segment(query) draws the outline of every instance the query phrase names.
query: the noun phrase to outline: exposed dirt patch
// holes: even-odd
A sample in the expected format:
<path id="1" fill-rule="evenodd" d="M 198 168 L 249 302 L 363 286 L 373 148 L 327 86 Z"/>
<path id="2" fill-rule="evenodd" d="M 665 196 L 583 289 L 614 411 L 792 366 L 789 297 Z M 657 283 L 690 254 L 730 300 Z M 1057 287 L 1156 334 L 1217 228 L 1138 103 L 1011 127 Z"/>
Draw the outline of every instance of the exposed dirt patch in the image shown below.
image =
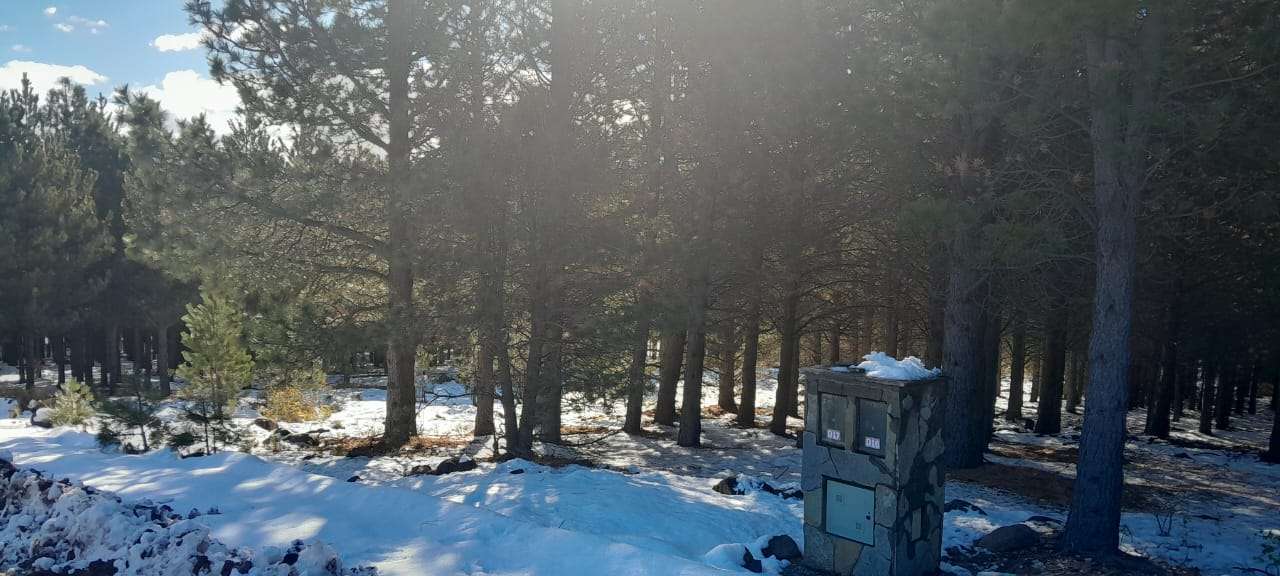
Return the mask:
<path id="1" fill-rule="evenodd" d="M 1197 569 L 1170 565 L 1139 557 L 1118 554 L 1109 558 L 1087 557 L 1068 554 L 1058 549 L 1057 534 L 1047 535 L 1039 545 L 1016 551 L 994 554 L 978 548 L 971 549 L 949 548 L 947 561 L 952 565 L 964 568 L 975 574 L 983 572 L 1036 575 L 1071 576 L 1086 574 L 1094 576 L 1197 576 L 1201 573 Z"/>
<path id="2" fill-rule="evenodd" d="M 993 463 L 988 463 L 976 468 L 961 470 L 947 470 L 948 479 L 979 485 L 1015 494 L 1035 502 L 1060 508 L 1067 508 L 1070 504 L 1074 480 L 1053 472 L 1033 468 Z M 1164 502 L 1174 495 L 1171 491 L 1150 486 L 1127 483 L 1122 502 L 1124 509 L 1132 511 L 1149 511 L 1162 508 Z"/>
<path id="3" fill-rule="evenodd" d="M 435 454 L 446 452 L 452 453 L 468 446 L 474 440 L 470 437 L 456 436 L 415 436 L 404 446 L 398 449 L 390 449 L 383 444 L 381 436 L 351 437 L 342 437 L 321 439 L 317 450 L 339 456 L 354 457 L 372 457 L 399 454 L 412 455 Z"/>

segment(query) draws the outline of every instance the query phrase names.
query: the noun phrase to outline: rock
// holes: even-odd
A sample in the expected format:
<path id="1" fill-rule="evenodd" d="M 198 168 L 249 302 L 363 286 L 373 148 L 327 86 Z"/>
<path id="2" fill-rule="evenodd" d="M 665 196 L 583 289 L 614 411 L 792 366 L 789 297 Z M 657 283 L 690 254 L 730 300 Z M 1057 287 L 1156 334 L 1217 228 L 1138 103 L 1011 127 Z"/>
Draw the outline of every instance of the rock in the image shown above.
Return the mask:
<path id="1" fill-rule="evenodd" d="M 454 457 L 446 460 L 437 465 L 434 470 L 430 474 L 438 476 L 459 472 L 463 472 L 473 470 L 478 467 L 477 463 L 472 459 L 465 457 Z"/>
<path id="2" fill-rule="evenodd" d="M 761 561 L 753 557 L 749 549 L 746 549 L 742 559 L 742 566 L 749 571 L 755 573 L 763 573 L 763 567 Z"/>
<path id="3" fill-rule="evenodd" d="M 509 473 L 513 475 L 525 474 L 525 470 L 521 468 L 512 469 Z"/>
<path id="4" fill-rule="evenodd" d="M 52 424 L 51 420 L 53 409 L 46 407 L 42 407 L 37 409 L 36 409 L 31 418 L 31 424 L 34 426 L 44 428 L 52 428 Z"/>
<path id="5" fill-rule="evenodd" d="M 789 535 L 780 535 L 771 537 L 765 547 L 762 548 L 762 554 L 767 557 L 773 557 L 779 560 L 795 561 L 801 558 L 802 554 L 798 545 Z"/>
<path id="6" fill-rule="evenodd" d="M 180 455 L 181 459 L 193 458 L 206 456 L 206 453 L 202 450 L 197 450 L 192 452 Z"/>
<path id="7" fill-rule="evenodd" d="M 254 419 L 253 424 L 266 431 L 275 431 L 278 427 L 276 422 L 268 418 L 261 417 Z"/>
<path id="8" fill-rule="evenodd" d="M 300 447 L 309 448 L 316 447 L 319 445 L 319 441 L 313 436 L 307 433 L 300 433 L 298 434 L 291 434 L 283 437 L 284 441 Z"/>
<path id="9" fill-rule="evenodd" d="M 1183 459 L 1191 460 L 1193 458 L 1186 452 L 1180 452 L 1175 454 L 1174 453 L 1173 457 Z"/>
<path id="10" fill-rule="evenodd" d="M 417 465 L 412 468 L 407 475 L 412 476 L 429 475 L 433 473 L 432 466 L 425 464 Z"/>
<path id="11" fill-rule="evenodd" d="M 291 433 L 289 430 L 282 428 L 278 428 L 272 432 L 272 436 L 277 437 L 282 439 L 291 435 Z"/>
<path id="12" fill-rule="evenodd" d="M 944 512 L 951 512 L 955 511 L 968 512 L 974 512 L 984 516 L 986 515 L 985 511 L 979 507 L 967 501 L 958 499 L 954 499 L 945 503 L 944 508 Z"/>
<path id="13" fill-rule="evenodd" d="M 286 553 L 281 561 L 281 563 L 292 566 L 296 563 L 299 557 L 298 552 L 291 551 Z"/>
<path id="14" fill-rule="evenodd" d="M 744 493 L 739 487 L 737 476 L 732 476 L 723 479 L 713 486 L 713 491 L 727 495 L 740 495 Z"/>
<path id="15" fill-rule="evenodd" d="M 761 488 L 762 490 L 771 494 L 777 495 L 785 499 L 803 499 L 803 492 L 798 489 L 783 489 L 777 488 L 767 483 L 762 483 Z"/>
<path id="16" fill-rule="evenodd" d="M 978 539 L 975 545 L 995 553 L 1005 553 L 1025 549 L 1041 543 L 1041 535 L 1034 529 L 1024 524 L 1015 524 L 998 528 Z"/>
<path id="17" fill-rule="evenodd" d="M 202 512 L 196 508 L 192 508 L 187 515 L 187 519 L 193 519 L 198 517 L 202 515 Z"/>
<path id="18" fill-rule="evenodd" d="M 214 506 L 208 509 L 206 513 L 208 515 L 221 515 L 222 513 L 218 507 Z"/>
<path id="19" fill-rule="evenodd" d="M 348 482 L 359 482 L 362 478 L 358 475 L 354 475 L 345 480 Z"/>

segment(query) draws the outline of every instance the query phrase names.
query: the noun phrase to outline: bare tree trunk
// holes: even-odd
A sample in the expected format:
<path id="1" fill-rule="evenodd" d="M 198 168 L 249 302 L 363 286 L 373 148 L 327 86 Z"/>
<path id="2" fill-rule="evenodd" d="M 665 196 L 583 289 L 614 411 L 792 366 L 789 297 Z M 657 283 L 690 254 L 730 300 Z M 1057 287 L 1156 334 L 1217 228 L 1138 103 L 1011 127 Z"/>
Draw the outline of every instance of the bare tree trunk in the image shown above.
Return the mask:
<path id="1" fill-rule="evenodd" d="M 166 326 L 158 328 L 156 338 L 156 350 L 157 354 L 156 369 L 159 385 L 160 392 L 166 396 L 171 395 L 171 378 L 169 369 L 170 341 L 168 333 L 170 327 Z"/>
<path id="2" fill-rule="evenodd" d="M 968 231 L 959 231 L 952 241 L 953 263 L 950 270 L 945 313 L 943 372 L 948 375 L 948 398 L 944 423 L 944 439 L 947 448 L 943 456 L 947 467 L 953 469 L 973 468 L 982 464 L 987 433 L 982 429 L 983 373 L 979 361 L 982 349 L 982 305 L 979 299 L 980 281 L 970 262 L 973 239 Z"/>
<path id="3" fill-rule="evenodd" d="M 384 444 L 389 447 L 401 447 L 417 432 L 415 418 L 416 399 L 415 370 L 417 340 L 414 334 L 414 233 L 412 199 L 415 193 L 411 172 L 409 77 L 412 63 L 410 25 L 415 19 L 411 2 L 407 0 L 389 0 L 387 7 L 388 37 L 387 57 L 384 71 L 388 82 L 388 137 L 387 160 L 389 172 L 388 199 L 386 206 L 389 251 L 387 277 L 388 303 L 387 389 Z"/>
<path id="4" fill-rule="evenodd" d="M 1085 34 L 1091 107 L 1090 120 L 1096 212 L 1096 261 L 1093 325 L 1089 350 L 1090 372 L 1075 486 L 1063 538 L 1063 547 L 1070 551 L 1112 553 L 1118 549 L 1128 400 L 1127 374 L 1129 369 L 1133 295 L 1136 260 L 1136 218 L 1147 167 L 1147 134 L 1153 111 L 1162 58 L 1166 6 L 1145 12 L 1135 51 L 1124 49 L 1116 31 L 1105 26 Z M 1134 57 L 1132 78 L 1127 79 L 1133 98 L 1127 103 L 1120 98 L 1126 56 Z"/>
<path id="5" fill-rule="evenodd" d="M 695 247 L 694 268 L 690 277 L 687 312 L 687 345 L 688 353 L 681 407 L 680 424 L 677 441 L 678 445 L 685 447 L 694 447 L 700 445 L 702 385 L 706 351 L 706 312 L 709 295 L 709 280 L 705 264 L 701 255 L 704 248 Z"/>
<path id="6" fill-rule="evenodd" d="M 550 349 L 549 354 L 549 365 L 544 371 L 544 385 L 541 396 L 540 439 L 544 442 L 557 444 L 562 441 L 561 433 L 562 413 L 563 375 L 563 359 L 564 327 L 562 319 L 553 324 L 551 335 L 548 339 Z"/>
<path id="7" fill-rule="evenodd" d="M 66 382 L 66 370 L 67 360 L 66 355 L 67 341 L 65 337 L 61 336 L 51 338 L 54 348 L 53 353 L 54 361 L 57 367 L 57 382 L 60 386 Z"/>
<path id="8" fill-rule="evenodd" d="M 790 413 L 794 390 L 790 375 L 795 371 L 793 365 L 796 361 L 799 343 L 798 325 L 798 291 L 790 285 L 784 298 L 781 341 L 780 363 L 775 396 L 775 403 L 770 424 L 770 432 L 779 435 L 786 435 L 787 417 Z"/>
<path id="9" fill-rule="evenodd" d="M 1218 378 L 1218 370 L 1219 362 L 1215 354 L 1205 360 L 1199 398 L 1199 432 L 1208 435 L 1212 435 L 1213 429 L 1213 417 L 1215 406 L 1214 398 L 1216 385 Z"/>
<path id="10" fill-rule="evenodd" d="M 1049 322 L 1045 340 L 1043 381 L 1041 385 L 1039 402 L 1037 406 L 1037 417 L 1034 431 L 1038 434 L 1058 434 L 1061 430 L 1061 406 L 1065 375 L 1066 357 L 1064 329 L 1060 312 L 1055 312 Z"/>
<path id="11" fill-rule="evenodd" d="M 1023 385 L 1026 360 L 1026 326 L 1025 317 L 1022 313 L 1018 313 L 1015 320 L 1011 354 L 1010 389 L 1005 418 L 1007 422 L 1022 422 L 1023 395 L 1024 389 Z"/>
<path id="12" fill-rule="evenodd" d="M 761 301 L 762 297 L 759 273 L 762 251 L 758 246 L 752 257 L 751 285 L 746 317 L 744 321 L 745 332 L 742 371 L 741 375 L 742 385 L 737 421 L 740 426 L 751 428 L 755 426 L 758 351 L 761 319 Z"/>
<path id="13" fill-rule="evenodd" d="M 1236 353 L 1228 348 L 1223 357 L 1223 361 L 1219 369 L 1219 376 L 1217 390 L 1214 427 L 1219 430 L 1231 430 L 1230 418 L 1238 374 L 1238 367 L 1236 359 Z"/>
<path id="14" fill-rule="evenodd" d="M 722 320 L 720 341 L 719 360 L 718 405 L 722 409 L 729 412 L 736 412 L 737 408 L 735 401 L 735 387 L 736 359 L 738 346 L 737 341 L 736 325 L 732 317 Z"/>
<path id="15" fill-rule="evenodd" d="M 642 413 L 648 363 L 647 357 L 651 322 L 649 315 L 649 308 L 642 297 L 641 302 L 637 303 L 638 316 L 630 344 L 631 355 L 628 373 L 628 380 L 626 413 L 623 429 L 625 433 L 634 435 L 642 433 Z"/>
<path id="16" fill-rule="evenodd" d="M 838 321 L 827 331 L 828 345 L 828 362 L 833 365 L 841 362 L 841 344 L 840 342 L 841 332 Z"/>
<path id="17" fill-rule="evenodd" d="M 1148 407 L 1148 415 L 1145 433 L 1161 438 L 1168 438 L 1170 431 L 1170 411 L 1178 384 L 1177 380 L 1178 364 L 1178 352 L 1177 354 L 1179 323 L 1177 304 L 1170 306 L 1168 313 L 1167 335 L 1161 351 L 1161 365 L 1160 384 L 1154 406 Z"/>
<path id="18" fill-rule="evenodd" d="M 675 418 L 675 402 L 677 387 L 680 378 L 686 343 L 686 331 L 672 328 L 664 332 L 660 343 L 661 349 L 661 362 L 659 374 L 659 387 L 654 419 L 655 423 L 669 426 L 674 424 Z"/>

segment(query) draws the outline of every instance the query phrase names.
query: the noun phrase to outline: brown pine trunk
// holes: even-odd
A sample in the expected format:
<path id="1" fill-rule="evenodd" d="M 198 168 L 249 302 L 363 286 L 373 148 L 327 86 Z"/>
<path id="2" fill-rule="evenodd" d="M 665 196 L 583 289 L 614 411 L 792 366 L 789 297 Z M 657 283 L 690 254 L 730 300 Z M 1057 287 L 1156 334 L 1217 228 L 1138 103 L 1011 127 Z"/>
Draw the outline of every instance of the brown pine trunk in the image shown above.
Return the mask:
<path id="1" fill-rule="evenodd" d="M 1215 407 L 1214 400 L 1218 378 L 1218 369 L 1219 363 L 1215 354 L 1205 360 L 1198 403 L 1199 407 L 1199 432 L 1208 435 L 1212 435 L 1213 429 L 1213 415 Z"/>
<path id="2" fill-rule="evenodd" d="M 687 311 L 688 316 L 687 335 L 687 358 L 681 407 L 680 424 L 677 440 L 678 446 L 689 447 L 700 446 L 701 420 L 702 381 L 705 366 L 706 338 L 706 311 L 709 294 L 709 278 L 700 256 L 695 256 L 694 270 L 691 275 Z"/>
<path id="3" fill-rule="evenodd" d="M 781 342 L 780 363 L 775 398 L 775 403 L 770 424 L 770 432 L 779 435 L 786 435 L 787 416 L 791 413 L 796 384 L 791 382 L 792 372 L 797 372 L 794 366 L 798 357 L 799 338 L 798 327 L 798 291 L 791 286 L 784 297 Z"/>
<path id="4" fill-rule="evenodd" d="M 638 317 L 630 344 L 631 354 L 628 375 L 626 413 L 623 429 L 625 433 L 634 435 L 642 433 L 642 412 L 648 364 L 648 348 L 651 322 L 648 307 L 643 299 L 637 305 Z"/>
<path id="5" fill-rule="evenodd" d="M 412 201 L 415 191 L 411 176 L 410 143 L 409 79 L 412 58 L 410 44 L 411 24 L 414 20 L 411 3 L 406 0 L 388 0 L 388 43 L 385 73 L 388 82 L 388 200 L 386 204 L 389 252 L 387 276 L 388 306 L 387 387 L 384 445 L 395 448 L 404 445 L 416 432 L 415 412 L 416 404 L 415 369 L 416 355 L 413 253 L 415 249 Z"/>
<path id="6" fill-rule="evenodd" d="M 733 319 L 726 319 L 722 321 L 720 340 L 719 359 L 718 405 L 722 409 L 729 412 L 736 412 L 735 391 L 736 384 L 735 380 L 737 348 L 738 349 L 736 327 Z"/>
<path id="7" fill-rule="evenodd" d="M 1145 12 L 1136 47 L 1126 50 L 1117 36 L 1122 31 L 1101 26 L 1085 35 L 1088 76 L 1095 204 L 1097 214 L 1093 327 L 1089 349 L 1089 378 L 1076 481 L 1063 538 L 1063 548 L 1075 552 L 1111 553 L 1118 550 L 1128 398 L 1127 376 L 1129 367 L 1136 251 L 1136 218 L 1147 167 L 1147 134 L 1153 111 L 1163 57 L 1165 5 Z M 1120 98 L 1123 84 L 1133 93 L 1129 103 Z M 1124 74 L 1125 58 L 1133 58 L 1131 78 Z"/>
<path id="8" fill-rule="evenodd" d="M 680 379 L 686 344 L 686 331 L 681 329 L 672 328 L 664 332 L 660 344 L 661 363 L 659 373 L 659 386 L 655 411 L 655 423 L 668 426 L 674 425 L 675 419 L 675 403 L 677 388 Z"/>
<path id="9" fill-rule="evenodd" d="M 838 322 L 827 331 L 828 353 L 828 363 L 834 365 L 841 362 L 841 346 L 840 339 L 841 333 Z"/>
<path id="10" fill-rule="evenodd" d="M 53 355 L 57 368 L 57 381 L 60 386 L 66 382 L 66 375 L 67 359 L 66 355 L 67 341 L 65 337 L 59 336 L 51 338 L 53 349 Z"/>
<path id="11" fill-rule="evenodd" d="M 1065 335 L 1061 326 L 1063 318 L 1061 313 L 1055 313 L 1049 321 L 1045 343 L 1044 369 L 1037 412 L 1036 424 L 1034 431 L 1038 434 L 1058 434 L 1061 430 L 1061 406 L 1065 375 L 1066 360 Z"/>
<path id="12" fill-rule="evenodd" d="M 1214 427 L 1219 430 L 1231 430 L 1230 418 L 1238 374 L 1238 367 L 1235 353 L 1229 349 L 1224 356 L 1224 360 L 1219 369 L 1219 376 L 1217 390 Z"/>
<path id="13" fill-rule="evenodd" d="M 758 357 L 761 317 L 761 301 L 762 297 L 759 274 L 762 251 L 757 247 L 752 258 L 753 265 L 750 280 L 752 284 L 749 294 L 746 317 L 744 321 L 745 333 L 741 379 L 742 385 L 737 421 L 740 426 L 754 428 L 755 421 Z"/>
<path id="14" fill-rule="evenodd" d="M 156 350 L 157 354 L 156 369 L 159 385 L 159 391 L 167 397 L 171 393 L 171 378 L 169 369 L 170 341 L 168 333 L 169 327 L 161 327 L 156 336 Z"/>
<path id="15" fill-rule="evenodd" d="M 1154 405 L 1148 408 L 1148 415 L 1145 433 L 1160 438 L 1168 438 L 1170 431 L 1170 413 L 1177 387 L 1178 357 L 1177 350 L 1179 323 L 1177 304 L 1170 306 L 1168 313 L 1167 335 L 1161 351 L 1161 365 L 1160 382 Z"/>
<path id="16" fill-rule="evenodd" d="M 953 263 L 950 269 L 945 314 L 943 371 L 948 377 L 948 398 L 944 423 L 944 439 L 947 448 L 943 456 L 947 467 L 953 469 L 973 468 L 982 465 L 987 434 L 982 428 L 984 395 L 983 372 L 979 360 L 982 354 L 982 304 L 979 300 L 980 281 L 970 262 L 974 239 L 968 231 L 959 231 L 952 240 Z"/>
<path id="17" fill-rule="evenodd" d="M 1023 387 L 1026 359 L 1026 328 L 1024 315 L 1019 313 L 1015 320 L 1014 332 L 1011 347 L 1010 389 L 1005 416 L 1005 421 L 1018 423 L 1022 422 L 1022 413 L 1024 386 Z"/>

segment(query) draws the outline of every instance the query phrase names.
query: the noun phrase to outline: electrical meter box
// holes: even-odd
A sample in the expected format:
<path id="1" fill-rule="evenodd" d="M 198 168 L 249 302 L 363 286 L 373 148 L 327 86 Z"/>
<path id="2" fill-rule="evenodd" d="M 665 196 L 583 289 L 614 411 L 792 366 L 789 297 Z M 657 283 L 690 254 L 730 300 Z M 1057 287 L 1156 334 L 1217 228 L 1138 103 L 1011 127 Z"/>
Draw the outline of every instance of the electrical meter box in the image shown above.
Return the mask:
<path id="1" fill-rule="evenodd" d="M 923 380 L 890 380 L 870 377 L 856 367 L 836 365 L 802 369 L 805 382 L 805 430 L 803 434 L 804 565 L 843 576 L 923 576 L 937 573 L 941 556 L 944 474 L 941 457 L 944 449 L 942 433 L 946 381 L 940 377 Z"/>

